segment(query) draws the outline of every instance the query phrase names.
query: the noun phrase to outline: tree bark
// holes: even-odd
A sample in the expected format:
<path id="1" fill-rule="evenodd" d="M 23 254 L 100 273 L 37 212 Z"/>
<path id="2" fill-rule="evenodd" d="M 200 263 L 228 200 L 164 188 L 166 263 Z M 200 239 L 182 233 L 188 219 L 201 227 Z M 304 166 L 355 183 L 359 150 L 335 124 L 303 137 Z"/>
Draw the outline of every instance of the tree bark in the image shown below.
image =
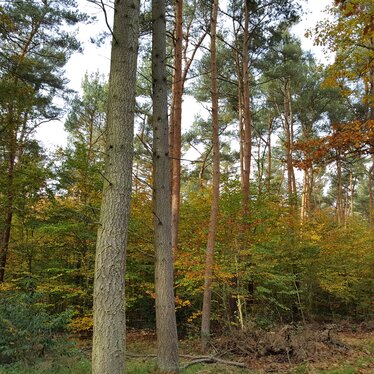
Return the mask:
<path id="1" fill-rule="evenodd" d="M 10 241 L 14 206 L 14 184 L 16 156 L 18 143 L 17 140 L 17 130 L 19 126 L 15 117 L 16 117 L 13 106 L 10 106 L 8 111 L 7 118 L 8 135 L 7 144 L 7 151 L 8 155 L 7 160 L 7 173 L 5 179 L 5 195 L 4 214 L 1 218 L 3 222 L 0 222 L 0 283 L 4 282 L 5 277 L 5 273 Z M 17 86 L 18 79 L 14 79 L 14 85 Z M 18 162 L 20 162 L 21 156 L 19 153 Z"/>
<path id="2" fill-rule="evenodd" d="M 94 291 L 94 327 L 92 361 L 92 374 L 102 374 L 125 373 L 125 270 L 127 235 L 130 207 L 132 172 L 136 74 L 138 47 L 139 13 L 139 0 L 115 1 L 114 19 L 107 117 L 107 128 L 105 178 L 96 252 Z"/>
<path id="3" fill-rule="evenodd" d="M 267 164 L 267 192 L 270 193 L 271 191 L 272 166 L 272 156 L 271 139 L 273 124 L 273 117 L 269 118 L 268 129 L 267 146 L 268 144 Z"/>
<path id="4" fill-rule="evenodd" d="M 293 150 L 293 117 L 292 106 L 291 87 L 291 83 L 289 79 L 286 79 L 284 90 L 284 110 L 285 124 L 286 142 L 287 164 L 288 196 L 290 200 L 290 205 L 297 205 L 297 197 L 296 182 L 293 165 L 293 158 L 292 154 Z"/>
<path id="5" fill-rule="evenodd" d="M 337 164 L 337 188 L 336 207 L 336 211 L 338 224 L 340 225 L 342 224 L 344 219 L 343 215 L 342 196 L 342 176 L 340 152 L 338 153 Z"/>
<path id="6" fill-rule="evenodd" d="M 175 304 L 173 284 L 173 259 L 171 241 L 171 201 L 170 178 L 170 169 L 168 131 L 167 87 L 166 66 L 166 33 L 165 0 L 152 0 L 152 7 L 153 34 L 152 43 L 152 68 L 153 90 L 153 151 L 154 193 L 154 239 L 156 263 L 155 268 L 156 318 L 157 348 L 158 366 L 160 373 L 177 373 L 179 369 L 178 344 L 175 310 Z"/>
<path id="7" fill-rule="evenodd" d="M 354 215 L 354 181 L 352 167 L 350 170 L 350 199 L 349 210 L 349 214 L 352 218 Z"/>
<path id="8" fill-rule="evenodd" d="M 171 143 L 171 150 L 172 166 L 171 164 L 172 178 L 171 184 L 172 192 L 172 247 L 174 254 L 177 249 L 178 241 L 179 215 L 180 209 L 180 184 L 181 162 L 181 132 L 182 110 L 183 81 L 182 76 L 182 55 L 183 31 L 182 27 L 183 19 L 183 0 L 176 0 L 176 15 L 175 38 L 174 67 L 173 83 L 172 87 L 173 93 L 173 101 L 171 111 L 171 126 L 172 130 L 170 139 Z"/>
<path id="9" fill-rule="evenodd" d="M 309 193 L 308 192 L 308 169 L 306 166 L 303 172 L 303 184 L 301 198 L 301 211 L 300 213 L 301 223 L 303 223 L 308 215 L 308 210 L 307 210 Z"/>
<path id="10" fill-rule="evenodd" d="M 250 107 L 249 84 L 248 57 L 249 24 L 249 0 L 245 0 L 244 13 L 244 33 L 243 38 L 242 61 L 242 69 L 243 83 L 242 87 L 243 91 L 244 119 L 244 145 L 243 154 L 244 162 L 242 191 L 242 202 L 244 215 L 244 219 L 247 218 L 249 211 L 250 178 L 251 158 L 251 116 Z"/>
<path id="11" fill-rule="evenodd" d="M 202 349 L 207 351 L 210 335 L 211 305 L 212 284 L 214 256 L 214 248 L 217 228 L 219 196 L 220 170 L 220 158 L 219 135 L 218 112 L 218 90 L 217 79 L 218 75 L 217 70 L 216 41 L 216 34 L 218 10 L 218 0 L 214 0 L 213 5 L 211 23 L 211 84 L 212 106 L 212 127 L 213 149 L 213 192 L 207 245 L 204 280 L 204 290 L 202 316 L 201 335 L 201 339 Z"/>
<path id="12" fill-rule="evenodd" d="M 373 195 L 374 195 L 373 191 L 373 187 L 374 183 L 373 184 L 374 174 L 374 154 L 372 157 L 373 160 L 372 165 L 369 170 L 368 177 L 369 200 L 369 223 L 370 227 L 373 227 L 374 225 L 374 199 Z"/>
<path id="13" fill-rule="evenodd" d="M 7 186 L 7 193 L 6 200 L 5 215 L 3 223 L 0 232 L 0 243 L 1 247 L 0 258 L 0 283 L 4 282 L 6 265 L 9 246 L 13 214 L 13 205 L 14 195 L 13 188 L 14 170 L 15 156 L 13 151 L 11 151 L 9 157 L 8 167 Z"/>

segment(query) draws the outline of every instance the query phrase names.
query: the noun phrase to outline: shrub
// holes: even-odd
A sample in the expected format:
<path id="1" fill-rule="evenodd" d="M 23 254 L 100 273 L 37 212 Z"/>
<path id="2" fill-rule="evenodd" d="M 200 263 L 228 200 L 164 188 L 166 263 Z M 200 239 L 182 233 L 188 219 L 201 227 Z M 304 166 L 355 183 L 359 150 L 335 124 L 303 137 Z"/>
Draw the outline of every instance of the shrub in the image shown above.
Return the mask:
<path id="1" fill-rule="evenodd" d="M 71 314 L 69 310 L 58 314 L 51 314 L 47 304 L 43 303 L 43 295 L 31 290 L 27 292 L 23 291 L 9 291 L 0 293 L 0 364 L 7 364 L 23 360 L 30 362 L 43 355 L 47 350 L 52 350 L 58 346 L 61 347 L 62 336 L 70 320 Z"/>

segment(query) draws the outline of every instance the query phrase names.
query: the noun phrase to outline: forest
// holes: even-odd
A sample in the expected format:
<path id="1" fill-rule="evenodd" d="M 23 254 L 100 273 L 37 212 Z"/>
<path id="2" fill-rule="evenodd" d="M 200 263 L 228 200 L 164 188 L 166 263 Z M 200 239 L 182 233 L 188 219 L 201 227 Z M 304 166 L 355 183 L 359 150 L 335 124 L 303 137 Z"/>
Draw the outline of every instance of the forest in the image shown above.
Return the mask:
<path id="1" fill-rule="evenodd" d="M 91 373 L 96 374 L 145 373 L 374 373 L 374 3 L 370 0 L 332 0 L 323 18 L 305 34 L 323 49 L 330 62 L 321 63 L 310 51 L 303 50 L 300 38 L 291 29 L 305 16 L 303 0 L 85 0 L 103 16 L 102 33 L 96 36 L 98 20 L 75 0 L 5 0 L 0 6 L 0 373 Z M 79 35 L 79 25 L 92 27 L 92 42 L 99 45 L 111 39 L 110 77 L 99 71 L 85 74 L 79 93 L 69 88 L 65 67 L 71 56 L 85 49 Z M 61 121 L 68 135 L 68 144 L 50 151 L 35 135 L 42 125 L 54 126 Z"/>

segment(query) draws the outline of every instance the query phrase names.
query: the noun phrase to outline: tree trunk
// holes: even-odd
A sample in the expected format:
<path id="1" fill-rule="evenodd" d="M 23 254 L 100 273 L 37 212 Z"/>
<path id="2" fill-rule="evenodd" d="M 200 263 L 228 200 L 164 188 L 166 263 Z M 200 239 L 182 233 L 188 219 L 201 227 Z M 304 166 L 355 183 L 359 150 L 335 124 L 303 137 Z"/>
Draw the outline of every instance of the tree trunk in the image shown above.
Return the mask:
<path id="1" fill-rule="evenodd" d="M 94 327 L 92 361 L 92 374 L 102 374 L 125 373 L 125 268 L 128 222 L 129 222 L 132 172 L 134 120 L 136 78 L 138 43 L 139 13 L 139 1 L 135 0 L 115 1 L 114 19 L 107 117 L 106 160 L 104 185 L 96 252 L 94 291 Z"/>
<path id="2" fill-rule="evenodd" d="M 14 187 L 14 172 L 16 156 L 17 142 L 17 136 L 14 127 L 13 110 L 10 109 L 8 117 L 9 136 L 7 168 L 6 182 L 6 194 L 4 214 L 2 218 L 4 220 L 0 224 L 0 283 L 4 282 L 7 259 L 11 234 L 11 230 L 13 215 Z"/>
<path id="3" fill-rule="evenodd" d="M 240 63 L 239 52 L 237 49 L 236 54 L 236 59 L 238 79 L 238 110 L 239 132 L 239 153 L 240 175 L 240 183 L 243 192 L 244 176 L 244 141 L 245 135 L 244 137 L 243 114 L 243 100 L 242 77 L 242 67 Z"/>
<path id="4" fill-rule="evenodd" d="M 372 165 L 369 169 L 368 178 L 369 200 L 369 223 L 370 227 L 374 227 L 374 197 L 373 188 L 374 182 L 373 184 L 374 176 L 374 155 L 372 155 Z"/>
<path id="5" fill-rule="evenodd" d="M 273 124 L 272 126 L 273 121 L 273 117 L 269 119 L 268 128 L 268 132 L 267 143 L 268 147 L 267 162 L 267 192 L 269 193 L 271 192 L 271 188 L 272 166 L 272 155 L 271 140 L 272 130 Z"/>
<path id="6" fill-rule="evenodd" d="M 297 197 L 296 182 L 293 165 L 293 158 L 292 154 L 293 150 L 293 117 L 292 106 L 291 87 L 291 83 L 288 78 L 285 83 L 284 94 L 284 105 L 285 115 L 284 113 L 285 121 L 286 144 L 287 162 L 288 189 L 288 194 L 290 201 L 291 205 L 297 205 Z"/>
<path id="7" fill-rule="evenodd" d="M 183 19 L 183 0 L 176 0 L 175 52 L 174 55 L 174 68 L 173 83 L 172 87 L 173 91 L 173 101 L 171 111 L 171 126 L 172 130 L 170 139 L 171 143 L 171 152 L 172 163 L 171 167 L 172 175 L 171 187 L 172 189 L 171 195 L 172 207 L 172 247 L 174 254 L 177 249 L 178 241 L 179 213 L 180 209 L 180 184 L 181 162 L 181 132 L 182 110 L 183 81 L 182 78 L 182 53 L 183 31 L 182 27 Z"/>
<path id="8" fill-rule="evenodd" d="M 175 310 L 175 304 L 173 284 L 173 259 L 171 243 L 171 202 L 170 179 L 170 169 L 168 131 L 167 86 L 166 69 L 166 33 L 165 0 L 152 0 L 152 7 L 153 33 L 152 46 L 153 107 L 153 156 L 154 178 L 154 238 L 156 265 L 155 270 L 156 312 L 156 322 L 158 367 L 161 373 L 177 373 L 179 369 L 178 344 Z"/>
<path id="9" fill-rule="evenodd" d="M 337 165 L 337 191 L 336 204 L 336 208 L 337 220 L 339 225 L 343 223 L 343 216 L 342 195 L 342 181 L 341 164 L 340 153 L 338 154 Z"/>
<path id="10" fill-rule="evenodd" d="M 251 116 L 250 107 L 249 84 L 248 57 L 249 24 L 249 0 L 245 0 L 244 11 L 244 33 L 243 38 L 242 61 L 242 69 L 243 83 L 242 87 L 243 91 L 244 119 L 244 147 L 243 151 L 244 165 L 243 171 L 242 198 L 242 202 L 244 215 L 244 219 L 247 218 L 249 211 L 250 178 L 251 156 Z"/>
<path id="11" fill-rule="evenodd" d="M 350 170 L 350 199 L 349 210 L 349 214 L 352 218 L 354 214 L 354 183 L 353 172 L 351 168 Z"/>
<path id="12" fill-rule="evenodd" d="M 303 171 L 303 183 L 301 199 L 301 214 L 300 212 L 301 219 L 301 223 L 303 223 L 308 214 L 307 210 L 308 188 L 308 170 L 306 166 L 305 169 Z"/>
<path id="13" fill-rule="evenodd" d="M 4 282 L 6 265 L 9 246 L 11 230 L 13 211 L 13 194 L 8 194 L 7 199 L 7 204 L 3 226 L 0 231 L 0 243 L 1 247 L 0 260 L 0 283 Z"/>
<path id="14" fill-rule="evenodd" d="M 218 93 L 217 76 L 216 35 L 218 8 L 218 0 L 214 0 L 213 5 L 211 23 L 211 84 L 212 106 L 212 111 L 213 165 L 213 192 L 211 209 L 209 226 L 204 279 L 204 291 L 202 315 L 201 338 L 202 350 L 207 351 L 210 335 L 211 303 L 214 255 L 214 247 L 217 228 L 219 196 L 220 170 L 219 128 L 218 121 Z"/>

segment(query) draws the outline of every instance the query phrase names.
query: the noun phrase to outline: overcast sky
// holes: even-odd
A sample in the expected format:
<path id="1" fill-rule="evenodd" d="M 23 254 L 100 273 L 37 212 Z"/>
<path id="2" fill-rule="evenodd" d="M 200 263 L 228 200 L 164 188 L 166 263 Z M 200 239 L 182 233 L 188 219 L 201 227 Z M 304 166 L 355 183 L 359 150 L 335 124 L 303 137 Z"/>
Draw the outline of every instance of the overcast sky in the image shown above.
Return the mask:
<path id="1" fill-rule="evenodd" d="M 78 31 L 78 36 L 84 46 L 84 50 L 83 54 L 76 54 L 72 56 L 66 67 L 66 75 L 70 82 L 68 87 L 80 92 L 81 82 L 86 72 L 91 73 L 99 71 L 105 75 L 109 73 L 110 40 L 108 40 L 100 49 L 90 42 L 90 38 L 96 36 L 101 32 L 107 30 L 105 24 L 105 19 L 102 10 L 98 7 L 86 0 L 78 0 L 79 7 L 84 12 L 96 16 L 98 20 L 95 24 L 81 25 Z M 315 54 L 316 58 L 322 62 L 326 62 L 329 56 L 325 56 L 321 48 L 313 45 L 313 41 L 304 37 L 305 31 L 315 25 L 317 21 L 327 17 L 323 12 L 326 7 L 331 4 L 331 0 L 310 0 L 303 3 L 304 9 L 304 14 L 300 23 L 293 28 L 293 32 L 301 39 L 303 50 L 310 50 Z M 63 121 L 56 121 L 41 126 L 38 130 L 36 136 L 47 148 L 52 149 L 59 146 L 66 146 L 67 136 L 64 130 Z M 199 106 L 194 104 L 192 98 L 185 98 L 184 102 L 184 106 L 188 106 L 188 116 L 184 115 L 183 122 L 183 126 L 188 126 L 195 116 L 190 107 L 196 107 L 195 111 L 204 110 Z M 108 17 L 110 22 L 112 22 L 112 14 L 108 8 Z"/>

